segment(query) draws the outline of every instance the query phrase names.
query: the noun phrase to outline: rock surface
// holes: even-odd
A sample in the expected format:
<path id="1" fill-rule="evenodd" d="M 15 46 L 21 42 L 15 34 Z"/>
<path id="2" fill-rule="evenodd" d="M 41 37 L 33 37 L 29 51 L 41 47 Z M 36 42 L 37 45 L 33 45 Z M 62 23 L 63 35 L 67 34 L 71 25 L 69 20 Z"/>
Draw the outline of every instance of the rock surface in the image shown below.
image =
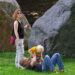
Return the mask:
<path id="1" fill-rule="evenodd" d="M 9 44 L 9 40 L 11 35 L 12 30 L 12 26 L 13 22 L 12 15 L 15 9 L 18 9 L 16 8 L 20 9 L 20 7 L 17 2 L 16 0 L 0 0 L 0 51 L 3 51 L 1 52 L 6 51 L 15 51 L 15 50 L 14 46 L 13 46 Z M 23 20 L 24 25 L 27 24 L 29 24 L 25 16 L 24 15 L 22 22 Z M 25 36 L 26 36 L 25 41 L 26 42 L 25 47 L 27 45 L 28 33 L 27 35 L 28 31 Z"/>
<path id="2" fill-rule="evenodd" d="M 56 52 L 59 52 L 66 56 L 74 57 L 75 56 L 74 51 L 75 53 L 75 46 L 74 48 L 75 43 L 74 42 L 75 40 L 73 38 L 75 37 L 74 32 L 75 34 L 74 30 L 75 32 L 74 19 L 74 8 L 75 8 L 74 4 L 75 6 L 74 2 L 75 4 L 74 0 L 59 0 L 56 4 L 46 11 L 43 16 L 38 19 L 37 19 L 33 25 L 30 38 L 29 39 L 28 44 L 29 48 L 30 48 L 35 45 L 42 44 L 45 48 L 45 54 L 52 54 Z M 72 53 L 72 55 L 69 54 Z M 72 30 L 71 32 L 69 31 Z"/>

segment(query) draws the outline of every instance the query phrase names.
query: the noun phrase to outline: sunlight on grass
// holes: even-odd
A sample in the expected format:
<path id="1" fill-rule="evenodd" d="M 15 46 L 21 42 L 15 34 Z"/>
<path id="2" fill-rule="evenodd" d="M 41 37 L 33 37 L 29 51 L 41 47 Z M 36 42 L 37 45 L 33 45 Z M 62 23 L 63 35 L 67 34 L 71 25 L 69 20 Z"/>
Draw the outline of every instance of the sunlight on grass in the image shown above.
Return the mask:
<path id="1" fill-rule="evenodd" d="M 5 53 L 0 53 L 0 75 L 74 75 L 75 73 L 75 65 L 74 67 L 75 63 L 75 59 L 64 59 L 66 60 L 62 59 L 64 60 L 65 70 L 67 72 L 57 74 L 48 72 L 37 72 L 29 70 L 24 69 L 22 70 L 17 69 L 15 66 L 14 61 L 15 57 L 15 53 L 7 52 Z M 29 55 L 26 51 L 25 56 L 29 56 Z M 55 68 L 58 70 L 58 67 Z"/>

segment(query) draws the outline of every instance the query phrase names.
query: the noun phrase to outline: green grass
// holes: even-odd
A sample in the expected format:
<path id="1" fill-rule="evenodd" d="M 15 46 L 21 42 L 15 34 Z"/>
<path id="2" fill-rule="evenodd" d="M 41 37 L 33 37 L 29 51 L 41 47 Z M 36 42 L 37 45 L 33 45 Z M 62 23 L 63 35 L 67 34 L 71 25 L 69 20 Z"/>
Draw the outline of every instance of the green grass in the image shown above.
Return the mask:
<path id="1" fill-rule="evenodd" d="M 29 70 L 24 69 L 22 70 L 16 68 L 14 64 L 15 53 L 7 52 L 3 53 L 0 53 L 0 75 L 57 75 L 57 74 L 48 72 L 37 72 Z M 65 67 L 66 72 L 62 73 L 59 73 L 58 75 L 75 75 L 75 59 L 71 59 L 73 58 L 69 59 L 63 59 L 63 60 Z M 25 56 L 29 56 L 28 55 L 27 51 Z M 58 67 L 56 66 L 57 71 L 58 69 Z"/>

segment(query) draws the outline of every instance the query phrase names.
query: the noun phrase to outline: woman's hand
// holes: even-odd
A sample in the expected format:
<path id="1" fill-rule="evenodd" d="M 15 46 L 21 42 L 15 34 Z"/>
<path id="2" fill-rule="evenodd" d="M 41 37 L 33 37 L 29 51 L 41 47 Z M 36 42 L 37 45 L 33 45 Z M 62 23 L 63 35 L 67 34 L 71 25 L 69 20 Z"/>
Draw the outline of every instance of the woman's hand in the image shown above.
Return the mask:
<path id="1" fill-rule="evenodd" d="M 22 41 L 18 40 L 18 46 L 21 46 L 21 42 Z"/>
<path id="2" fill-rule="evenodd" d="M 30 26 L 31 25 L 27 24 L 23 27 L 26 29 L 30 29 Z"/>

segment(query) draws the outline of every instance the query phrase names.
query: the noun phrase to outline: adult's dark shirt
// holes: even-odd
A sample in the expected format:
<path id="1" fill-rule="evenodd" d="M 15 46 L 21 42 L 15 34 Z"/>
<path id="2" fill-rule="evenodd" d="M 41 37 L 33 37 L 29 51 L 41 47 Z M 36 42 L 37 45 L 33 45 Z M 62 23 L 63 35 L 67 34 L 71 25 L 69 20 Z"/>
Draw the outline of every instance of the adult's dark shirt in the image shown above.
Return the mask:
<path id="1" fill-rule="evenodd" d="M 42 72 L 42 64 L 35 64 L 35 66 L 33 67 L 29 66 L 31 65 L 25 67 L 27 68 L 25 69 L 37 71 L 39 72 Z"/>
<path id="2" fill-rule="evenodd" d="M 24 26 L 22 22 L 21 23 L 18 21 L 17 20 L 18 24 L 18 30 L 19 38 L 22 39 L 24 38 Z M 14 30 L 13 28 L 12 35 L 13 36 L 16 38 L 14 31 Z"/>

